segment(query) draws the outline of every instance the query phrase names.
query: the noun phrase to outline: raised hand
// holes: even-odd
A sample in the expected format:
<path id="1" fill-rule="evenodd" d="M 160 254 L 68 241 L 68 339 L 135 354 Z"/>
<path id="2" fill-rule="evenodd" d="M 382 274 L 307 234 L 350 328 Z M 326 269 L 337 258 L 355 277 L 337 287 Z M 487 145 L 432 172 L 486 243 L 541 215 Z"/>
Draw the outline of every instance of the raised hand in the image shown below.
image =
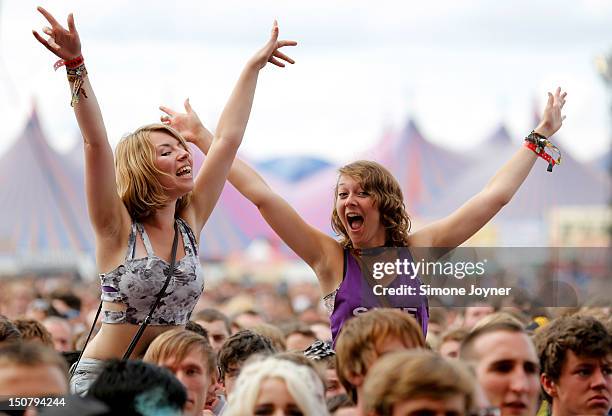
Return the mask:
<path id="1" fill-rule="evenodd" d="M 269 62 L 280 67 L 284 67 L 285 65 L 282 60 L 294 65 L 295 61 L 283 53 L 278 50 L 285 46 L 296 46 L 298 42 L 287 40 L 278 40 L 279 30 L 277 21 L 275 19 L 270 38 L 266 45 L 253 56 L 251 60 L 256 67 L 256 68 L 261 69 Z"/>
<path id="2" fill-rule="evenodd" d="M 190 105 L 188 97 L 184 103 L 185 113 L 179 113 L 165 106 L 160 106 L 159 109 L 167 114 L 161 116 L 160 119 L 162 123 L 171 127 L 178 131 L 188 142 L 195 142 L 197 139 L 202 137 L 205 132 L 205 129 L 198 116 Z"/>
<path id="3" fill-rule="evenodd" d="M 45 26 L 42 31 L 50 38 L 44 39 L 35 29 L 32 32 L 35 38 L 50 51 L 59 57 L 65 60 L 71 60 L 81 55 L 81 45 L 79 36 L 75 26 L 73 14 L 69 14 L 67 21 L 68 31 L 60 24 L 56 20 L 51 14 L 42 7 L 36 8 L 47 20 L 51 27 Z"/>
<path id="4" fill-rule="evenodd" d="M 542 116 L 542 120 L 535 130 L 538 133 L 543 135 L 548 138 L 554 134 L 560 128 L 565 117 L 561 113 L 566 100 L 567 92 L 562 92 L 561 87 L 558 87 L 553 95 L 548 91 L 548 100 Z"/>

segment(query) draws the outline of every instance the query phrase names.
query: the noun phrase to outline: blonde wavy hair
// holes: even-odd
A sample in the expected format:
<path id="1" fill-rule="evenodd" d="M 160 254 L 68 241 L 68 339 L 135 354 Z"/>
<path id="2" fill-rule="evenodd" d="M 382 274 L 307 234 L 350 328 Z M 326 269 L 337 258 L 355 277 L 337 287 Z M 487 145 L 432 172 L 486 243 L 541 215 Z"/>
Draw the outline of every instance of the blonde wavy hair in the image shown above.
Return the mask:
<path id="1" fill-rule="evenodd" d="M 381 165 L 373 161 L 361 160 L 344 166 L 339 169 L 339 175 L 346 175 L 358 181 L 365 192 L 371 194 L 380 213 L 382 224 L 386 231 L 385 246 L 400 247 L 408 247 L 408 236 L 411 226 L 411 220 L 406 212 L 400 185 L 389 171 Z M 352 247 L 352 243 L 344 226 L 341 221 L 336 208 L 336 201 L 338 197 L 338 182 L 334 191 L 334 204 L 331 221 L 332 228 L 341 238 L 342 247 Z"/>
<path id="2" fill-rule="evenodd" d="M 241 371 L 236 383 L 235 389 L 229 397 L 227 409 L 222 415 L 227 416 L 238 416 L 254 414 L 255 405 L 263 382 L 270 378 L 277 378 L 282 380 L 298 406 L 305 416 L 329 416 L 324 397 L 324 388 L 321 381 L 311 369 L 280 358 L 269 357 L 262 360 L 248 363 Z"/>
<path id="3" fill-rule="evenodd" d="M 150 133 L 158 131 L 166 133 L 178 140 L 181 145 L 189 152 L 189 148 L 183 137 L 175 130 L 168 126 L 161 124 L 151 124 L 140 127 L 132 133 L 125 136 L 118 143 L 115 152 L 115 163 L 117 190 L 119 195 L 133 220 L 140 220 L 153 215 L 156 211 L 168 204 L 169 200 L 165 189 L 158 179 L 159 175 L 169 175 L 155 167 L 156 150 L 150 139 Z M 188 206 L 191 198 L 191 192 L 177 199 L 176 208 L 177 212 Z"/>

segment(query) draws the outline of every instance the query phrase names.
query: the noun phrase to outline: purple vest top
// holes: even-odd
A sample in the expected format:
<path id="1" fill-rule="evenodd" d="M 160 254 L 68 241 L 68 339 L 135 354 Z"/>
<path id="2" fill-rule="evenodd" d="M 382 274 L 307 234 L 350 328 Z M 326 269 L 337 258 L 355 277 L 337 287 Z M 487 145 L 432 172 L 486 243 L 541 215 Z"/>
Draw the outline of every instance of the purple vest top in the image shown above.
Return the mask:
<path id="1" fill-rule="evenodd" d="M 348 249 L 344 249 L 345 261 L 345 273 L 342 281 L 336 292 L 333 311 L 330 317 L 330 324 L 334 346 L 341 328 L 347 320 L 371 309 L 381 307 L 388 307 L 397 308 L 411 314 L 421 326 L 424 335 L 427 335 L 428 311 L 428 302 L 427 297 L 418 294 L 421 282 L 418 277 L 413 279 L 408 275 L 399 275 L 386 287 L 391 288 L 403 288 L 412 287 L 415 295 L 385 295 L 386 301 L 381 300 L 382 296 L 375 294 L 371 284 L 377 284 L 376 280 L 372 279 L 373 283 L 369 283 L 362 275 L 361 268 L 356 258 Z M 406 259 L 412 263 L 412 256 L 407 248 L 398 248 L 401 252 L 400 259 Z"/>

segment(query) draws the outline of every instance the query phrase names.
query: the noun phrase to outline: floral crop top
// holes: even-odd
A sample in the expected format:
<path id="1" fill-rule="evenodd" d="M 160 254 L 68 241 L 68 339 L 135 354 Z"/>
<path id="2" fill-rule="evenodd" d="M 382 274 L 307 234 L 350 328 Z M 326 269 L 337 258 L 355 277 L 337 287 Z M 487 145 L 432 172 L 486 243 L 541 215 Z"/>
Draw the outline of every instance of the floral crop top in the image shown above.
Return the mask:
<path id="1" fill-rule="evenodd" d="M 165 271 L 170 267 L 169 263 L 154 254 L 151 243 L 142 224 L 134 222 L 128 241 L 128 247 L 124 263 L 110 272 L 100 274 L 102 291 L 101 300 L 105 302 L 123 303 L 126 307 L 124 311 L 103 310 L 102 322 L 107 323 L 128 323 L 138 325 L 144 321 L 166 280 Z M 184 220 L 177 218 L 178 228 L 183 240 L 185 251 L 185 257 L 176 260 L 174 273 L 163 296 L 150 321 L 150 325 L 185 325 L 204 288 L 204 281 L 202 268 L 197 255 L 197 246 L 195 236 L 189 226 Z M 135 258 L 137 232 L 141 235 L 146 251 L 146 257 Z"/>

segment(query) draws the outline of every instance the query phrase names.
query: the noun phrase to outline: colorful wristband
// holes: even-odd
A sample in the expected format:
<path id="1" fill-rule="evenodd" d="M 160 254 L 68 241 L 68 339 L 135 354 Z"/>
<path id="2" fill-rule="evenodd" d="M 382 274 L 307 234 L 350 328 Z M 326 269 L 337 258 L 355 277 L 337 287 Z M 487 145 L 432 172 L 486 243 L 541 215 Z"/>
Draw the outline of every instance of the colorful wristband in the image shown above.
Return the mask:
<path id="1" fill-rule="evenodd" d="M 54 63 L 54 70 L 56 70 L 65 65 L 67 68 L 71 69 L 76 68 L 83 64 L 84 63 L 84 59 L 82 55 L 79 55 L 79 56 L 71 60 L 66 61 L 66 60 L 61 59 Z"/>
<path id="2" fill-rule="evenodd" d="M 558 158 L 555 159 L 550 155 L 544 151 L 544 148 L 540 147 L 538 152 L 538 146 L 532 142 L 526 141 L 524 145 L 528 148 L 532 150 L 537 156 L 542 158 L 549 163 L 547 170 L 548 172 L 552 172 L 552 168 L 557 164 L 561 164 L 561 156 L 559 150 L 554 146 L 547 141 L 546 147 L 551 147 L 556 150 L 559 154 Z"/>

